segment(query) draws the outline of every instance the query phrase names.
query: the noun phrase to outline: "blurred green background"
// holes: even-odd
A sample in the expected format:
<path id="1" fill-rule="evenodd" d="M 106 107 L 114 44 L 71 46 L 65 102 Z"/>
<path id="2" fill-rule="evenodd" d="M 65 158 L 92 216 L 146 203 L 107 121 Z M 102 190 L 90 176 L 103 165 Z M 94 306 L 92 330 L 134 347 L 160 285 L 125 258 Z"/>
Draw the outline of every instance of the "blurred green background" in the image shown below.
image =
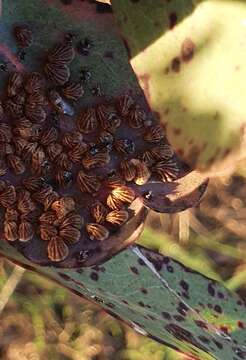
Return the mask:
<path id="1" fill-rule="evenodd" d="M 65 289 L 29 271 L 26 271 L 0 258 L 0 359 L 9 360 L 154 360 L 176 360 L 188 358 L 136 333 L 127 326 L 111 317 L 97 306 L 87 302 L 70 293 Z M 140 240 L 141 244 L 173 257 L 188 266 L 206 275 L 224 282 L 225 286 L 237 292 L 246 300 L 246 263 L 245 259 L 246 245 L 246 164 L 242 162 L 235 174 L 211 180 L 208 190 L 201 205 L 197 208 L 175 215 L 167 215 L 150 213 L 147 222 L 145 231 Z"/>

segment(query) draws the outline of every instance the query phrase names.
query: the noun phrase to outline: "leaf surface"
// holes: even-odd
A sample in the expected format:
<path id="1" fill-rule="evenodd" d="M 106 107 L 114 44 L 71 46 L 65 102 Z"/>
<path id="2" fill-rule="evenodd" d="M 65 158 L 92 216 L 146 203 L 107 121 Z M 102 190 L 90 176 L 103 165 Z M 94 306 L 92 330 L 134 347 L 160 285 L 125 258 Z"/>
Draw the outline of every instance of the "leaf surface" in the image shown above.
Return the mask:
<path id="1" fill-rule="evenodd" d="M 141 334 L 149 336 L 159 342 L 190 355 L 197 359 L 229 359 L 238 360 L 246 358 L 246 351 L 245 328 L 246 324 L 245 305 L 243 301 L 214 280 L 207 278 L 172 259 L 140 246 L 132 246 L 102 265 L 84 269 L 57 269 L 53 267 L 39 267 L 28 261 L 19 254 L 5 242 L 0 241 L 0 253 L 17 263 L 52 279 L 80 296 L 97 303 L 113 316 L 123 320 Z"/>
<path id="2" fill-rule="evenodd" d="M 245 65 L 246 31 L 245 23 L 246 11 L 246 1 L 194 1 L 190 0 L 174 1 L 156 0 L 154 6 L 151 0 L 132 1 L 128 0 L 114 0 L 112 4 L 126 43 L 131 55 L 131 63 L 152 109 L 160 119 L 166 129 L 168 139 L 175 150 L 190 166 L 205 171 L 218 171 L 218 165 L 222 169 L 227 170 L 233 167 L 238 159 L 245 157 L 245 131 L 246 117 L 245 108 L 246 98 L 245 83 L 246 69 Z"/>

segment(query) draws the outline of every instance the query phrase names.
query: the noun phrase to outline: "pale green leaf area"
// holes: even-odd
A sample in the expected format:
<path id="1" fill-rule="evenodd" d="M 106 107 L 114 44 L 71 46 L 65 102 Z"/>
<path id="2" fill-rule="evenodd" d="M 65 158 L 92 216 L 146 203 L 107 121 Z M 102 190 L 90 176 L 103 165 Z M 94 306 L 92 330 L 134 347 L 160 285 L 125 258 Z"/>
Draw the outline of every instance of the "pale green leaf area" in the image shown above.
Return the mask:
<path id="1" fill-rule="evenodd" d="M 171 2 L 159 1 L 153 10 L 152 2 L 148 1 L 134 2 L 122 0 L 113 4 L 125 37 L 132 52 L 132 58 L 131 63 L 153 111 L 157 113 L 166 129 L 168 139 L 180 156 L 192 166 L 204 170 L 212 170 L 217 171 L 219 165 L 226 169 L 230 166 L 235 164 L 236 159 L 244 156 L 243 146 L 244 142 L 246 91 L 245 81 L 246 69 L 245 65 L 246 55 L 246 1 L 181 1 Z M 170 28 L 170 18 L 175 16 L 175 26 Z M 142 43 L 145 36 L 148 42 Z"/>

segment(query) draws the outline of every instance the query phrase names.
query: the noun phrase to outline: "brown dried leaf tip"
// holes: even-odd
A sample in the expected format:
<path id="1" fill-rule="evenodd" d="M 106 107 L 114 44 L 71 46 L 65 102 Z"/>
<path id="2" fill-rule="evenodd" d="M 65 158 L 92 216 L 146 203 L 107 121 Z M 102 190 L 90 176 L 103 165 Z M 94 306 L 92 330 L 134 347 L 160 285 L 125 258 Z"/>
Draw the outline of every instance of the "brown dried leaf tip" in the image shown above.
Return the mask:
<path id="1" fill-rule="evenodd" d="M 44 67 L 44 71 L 47 78 L 52 84 L 61 86 L 67 83 L 70 77 L 70 68 L 68 67 L 69 63 L 74 59 L 75 53 L 73 46 L 71 42 L 67 42 L 64 42 L 56 45 L 50 52 L 48 56 L 47 61 Z"/>
<path id="2" fill-rule="evenodd" d="M 4 237 L 25 256 L 30 260 L 41 265 L 54 265 L 60 267 L 77 267 L 93 265 L 106 259 L 125 246 L 125 242 L 144 219 L 146 215 L 145 206 L 159 210 L 165 208 L 160 201 L 159 193 L 166 193 L 175 179 L 183 175 L 179 161 L 166 141 L 162 128 L 129 93 L 107 101 L 99 97 L 95 106 L 81 106 L 79 101 L 84 95 L 84 90 L 78 76 L 70 78 L 70 66 L 75 56 L 73 41 L 65 41 L 57 44 L 49 51 L 42 70 L 24 73 L 15 72 L 9 75 L 4 92 L 0 97 L 0 208 Z M 26 47 L 32 43 L 32 34 L 28 26 L 17 26 L 14 31 L 19 46 Z M 138 212 L 135 206 L 140 203 Z"/>

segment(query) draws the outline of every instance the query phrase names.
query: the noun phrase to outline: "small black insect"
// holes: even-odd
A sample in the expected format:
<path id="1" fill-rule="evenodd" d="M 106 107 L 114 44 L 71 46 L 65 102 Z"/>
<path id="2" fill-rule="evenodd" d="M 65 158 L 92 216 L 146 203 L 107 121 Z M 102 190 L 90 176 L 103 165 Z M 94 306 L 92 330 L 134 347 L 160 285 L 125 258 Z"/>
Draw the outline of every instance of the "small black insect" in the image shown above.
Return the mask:
<path id="1" fill-rule="evenodd" d="M 76 35 L 72 33 L 67 33 L 66 35 L 65 33 L 64 40 L 69 43 L 73 42 L 73 41 L 76 37 Z"/>
<path id="2" fill-rule="evenodd" d="M 84 68 L 82 70 L 81 68 L 80 75 L 81 73 L 80 77 L 80 81 L 85 82 L 91 81 L 89 80 L 92 78 L 92 74 L 88 69 Z"/>
<path id="3" fill-rule="evenodd" d="M 84 41 L 81 40 L 78 42 L 76 47 L 79 54 L 81 55 L 88 56 L 90 51 L 93 46 L 92 40 L 91 42 L 88 38 L 85 38 Z"/>
<path id="4" fill-rule="evenodd" d="M 7 72 L 8 68 L 7 63 L 3 62 L 1 62 L 0 65 L 0 71 L 5 72 Z"/>
<path id="5" fill-rule="evenodd" d="M 17 52 L 17 56 L 19 60 L 23 62 L 24 61 L 25 61 L 26 56 L 26 52 L 22 49 L 21 49 Z"/>

